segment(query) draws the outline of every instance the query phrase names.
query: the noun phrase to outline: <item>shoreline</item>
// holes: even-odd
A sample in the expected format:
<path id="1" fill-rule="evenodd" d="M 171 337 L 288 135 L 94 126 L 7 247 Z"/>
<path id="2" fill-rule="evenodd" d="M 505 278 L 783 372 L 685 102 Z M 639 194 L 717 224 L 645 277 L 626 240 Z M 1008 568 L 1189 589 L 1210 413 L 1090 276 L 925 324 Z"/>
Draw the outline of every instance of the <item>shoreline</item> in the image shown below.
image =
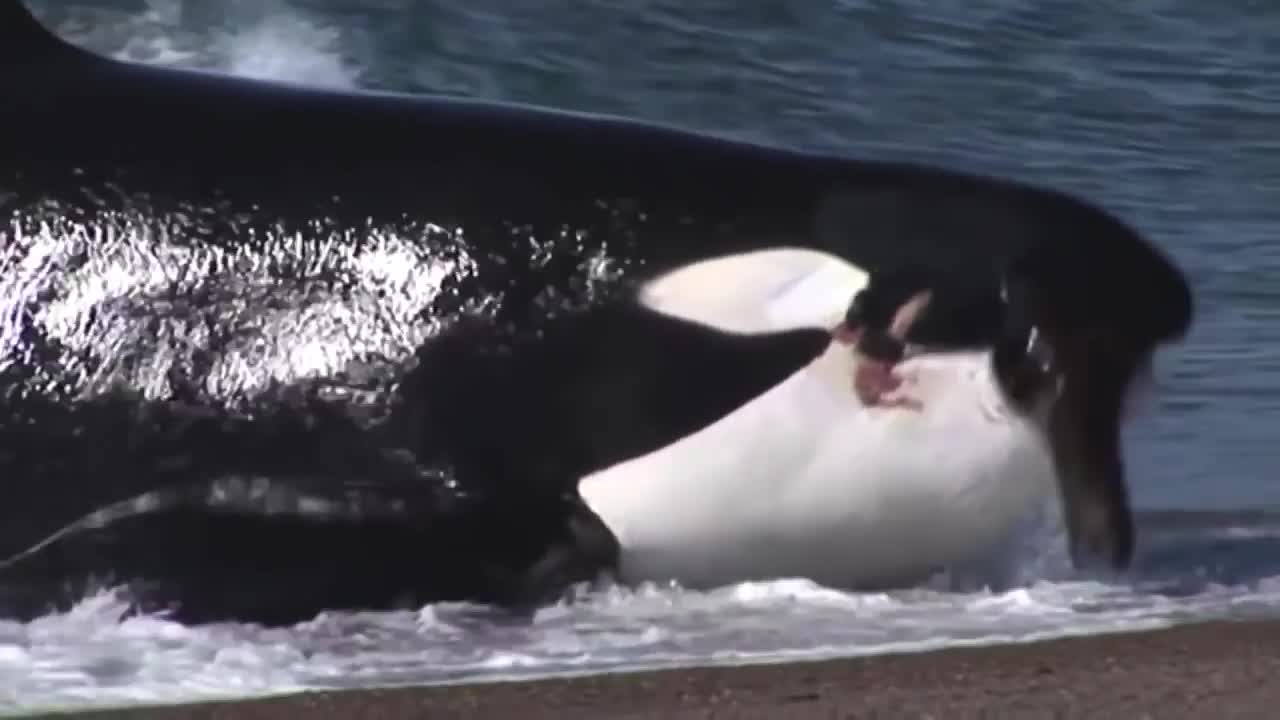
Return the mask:
<path id="1" fill-rule="evenodd" d="M 1179 625 L 1172 628 L 832 660 L 620 672 L 547 679 L 499 681 L 394 688 L 310 691 L 250 699 L 91 710 L 47 712 L 30 717 L 79 717 L 88 720 L 180 720 L 275 720 L 289 718 L 360 720 L 420 717 L 463 718 L 694 718 L 861 717 L 1039 717 L 1270 718 L 1280 703 L 1280 621 L 1212 621 Z"/>

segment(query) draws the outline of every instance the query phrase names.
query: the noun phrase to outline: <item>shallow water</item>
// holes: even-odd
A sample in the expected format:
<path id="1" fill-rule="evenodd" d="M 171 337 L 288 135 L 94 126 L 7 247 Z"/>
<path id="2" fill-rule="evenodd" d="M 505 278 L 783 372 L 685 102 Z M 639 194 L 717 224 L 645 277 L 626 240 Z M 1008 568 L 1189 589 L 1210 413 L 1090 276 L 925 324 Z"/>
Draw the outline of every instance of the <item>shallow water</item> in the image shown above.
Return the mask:
<path id="1" fill-rule="evenodd" d="M 0 707 L 27 709 L 144 703 L 268 694 L 292 690 L 502 679 L 713 663 L 732 664 L 904 652 L 1166 626 L 1191 619 L 1268 617 L 1280 609 L 1280 517 L 1196 514 L 1144 516 L 1146 544 L 1136 572 L 1124 581 L 1080 578 L 1067 571 L 1052 516 L 1032 526 L 998 559 L 963 576 L 940 577 L 925 587 L 889 593 L 844 594 L 799 580 L 744 584 L 709 592 L 690 592 L 671 587 L 585 590 L 575 601 L 542 610 L 531 621 L 515 620 L 469 605 L 442 605 L 398 613 L 333 613 L 290 628 L 266 629 L 237 623 L 188 628 L 157 616 L 120 619 L 124 608 L 108 591 L 87 599 L 68 613 L 48 616 L 27 624 L 0 622 Z M 999 577 L 999 590 L 981 587 Z"/>
<path id="2" fill-rule="evenodd" d="M 397 88 L 523 101 L 651 118 L 738 136 L 879 157 L 923 160 L 1039 181 L 1083 193 L 1117 211 L 1166 247 L 1191 274 L 1199 300 L 1197 325 L 1187 343 L 1158 361 L 1158 400 L 1129 436 L 1134 495 L 1140 508 L 1183 511 L 1144 515 L 1140 567 L 1126 578 L 1080 579 L 1066 572 L 1052 524 L 1011 544 L 996 566 L 901 593 L 853 595 L 790 580 L 699 594 L 666 589 L 600 593 L 541 613 L 531 625 L 506 623 L 471 607 L 437 607 L 402 614 L 336 615 L 290 629 L 266 630 L 234 625 L 187 629 L 154 617 L 117 621 L 122 607 L 106 596 L 88 599 L 74 611 L 25 624 L 0 623 L 0 709 L 240 695 L 295 688 L 437 681 L 685 663 L 873 653 L 1168 624 L 1194 618 L 1274 615 L 1280 600 L 1280 519 L 1255 511 L 1280 505 L 1280 477 L 1274 472 L 1280 411 L 1280 245 L 1275 243 L 1280 214 L 1280 8 L 1247 0 L 1210 4 L 1179 0 L 1146 0 L 1114 8 L 1061 0 L 987 0 L 948 7 L 920 0 L 766 3 L 548 0 L 518 7 L 504 0 L 93 1 L 32 2 L 41 15 L 78 43 L 121 57 L 329 85 Z M 993 579 L 995 590 L 971 590 Z"/>

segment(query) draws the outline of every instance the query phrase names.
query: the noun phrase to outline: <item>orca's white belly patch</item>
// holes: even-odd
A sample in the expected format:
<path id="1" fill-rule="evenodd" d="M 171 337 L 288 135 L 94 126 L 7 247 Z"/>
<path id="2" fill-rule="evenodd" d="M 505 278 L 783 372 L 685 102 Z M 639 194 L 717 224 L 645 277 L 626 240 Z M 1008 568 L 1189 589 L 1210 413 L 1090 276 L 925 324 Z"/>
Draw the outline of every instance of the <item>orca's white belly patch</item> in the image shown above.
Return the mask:
<path id="1" fill-rule="evenodd" d="M 885 587 L 917 582 L 942 566 L 966 560 L 1001 538 L 1052 486 L 1053 469 L 1040 435 L 1029 421 L 1008 411 L 995 385 L 986 352 L 928 354 L 906 360 L 900 370 L 918 376 L 911 393 L 923 402 L 923 410 L 863 406 L 851 386 L 857 360 L 848 348 L 834 343 L 823 355 L 776 386 L 710 426 L 671 445 L 588 475 L 578 486 L 583 497 L 622 544 L 619 573 L 626 582 L 674 580 L 693 588 L 757 579 L 802 576 L 834 587 Z M 665 274 L 642 287 L 639 300 L 655 310 L 734 333 L 770 332 L 800 327 L 833 327 L 867 279 L 866 272 L 834 256 L 813 250 L 777 248 L 706 260 Z"/>
<path id="2" fill-rule="evenodd" d="M 687 587 L 707 587 L 754 579 L 805 577 L 833 587 L 885 587 L 921 581 L 938 568 L 970 558 L 995 543 L 1052 487 L 1053 468 L 1039 434 L 1028 420 L 1009 413 L 1002 405 L 990 373 L 987 353 L 952 353 L 917 357 L 902 364 L 919 378 L 913 391 L 924 403 L 923 410 L 863 407 L 851 390 L 854 360 L 846 348 L 834 346 L 818 360 L 722 420 L 672 445 L 592 474 L 579 485 L 583 497 L 617 536 L 623 550 L 619 571 L 625 582 L 676 580 Z"/>

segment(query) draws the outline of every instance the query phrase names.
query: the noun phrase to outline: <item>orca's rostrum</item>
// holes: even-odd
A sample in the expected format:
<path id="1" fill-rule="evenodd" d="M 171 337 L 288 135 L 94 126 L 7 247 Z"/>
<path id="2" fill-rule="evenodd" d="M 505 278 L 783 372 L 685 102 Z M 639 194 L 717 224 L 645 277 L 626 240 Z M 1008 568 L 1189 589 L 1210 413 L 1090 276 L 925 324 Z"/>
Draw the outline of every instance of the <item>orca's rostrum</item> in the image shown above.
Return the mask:
<path id="1" fill-rule="evenodd" d="M 64 43 L 39 25 L 19 0 L 0 0 L 0 206 L 4 215 L 0 315 L 0 612 L 27 617 L 71 601 L 91 583 L 126 583 L 141 608 L 168 607 L 188 621 L 228 618 L 287 623 L 326 609 L 394 607 L 454 598 L 522 606 L 548 601 L 574 582 L 610 575 L 629 581 L 668 579 L 698 586 L 791 574 L 853 589 L 906 584 L 990 546 L 1034 500 L 1057 488 L 1076 561 L 1126 567 L 1134 543 L 1120 435 L 1127 393 L 1159 345 L 1182 338 L 1192 321 L 1192 294 L 1181 271 L 1131 228 L 1102 209 L 1060 192 L 921 166 L 869 162 L 739 142 L 626 120 L 447 98 L 326 90 L 111 61 Z M 848 386 L 856 358 L 829 337 L 855 293 L 906 266 L 939 294 L 909 339 L 929 349 L 902 362 L 924 403 L 920 413 L 861 405 Z M 970 297 L 996 298 L 952 313 Z"/>

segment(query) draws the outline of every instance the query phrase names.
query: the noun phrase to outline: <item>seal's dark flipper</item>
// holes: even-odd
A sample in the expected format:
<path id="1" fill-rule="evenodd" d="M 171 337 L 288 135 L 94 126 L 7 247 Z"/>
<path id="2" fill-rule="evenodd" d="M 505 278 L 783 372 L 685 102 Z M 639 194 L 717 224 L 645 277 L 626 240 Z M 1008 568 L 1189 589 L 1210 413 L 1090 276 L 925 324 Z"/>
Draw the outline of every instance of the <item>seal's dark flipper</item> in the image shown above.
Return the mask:
<path id="1" fill-rule="evenodd" d="M 1064 365 L 1063 390 L 1049 417 L 1049 439 L 1059 478 L 1061 496 L 1073 563 L 1079 569 L 1101 564 L 1113 570 L 1126 569 L 1131 562 L 1134 549 L 1134 529 L 1122 452 L 1121 423 L 1126 391 L 1137 365 L 1133 358 L 1100 353 L 1089 358 L 1089 365 L 1068 362 Z"/>
<path id="2" fill-rule="evenodd" d="M 1092 324 L 1068 324 L 1046 296 L 1044 282 L 1034 273 L 1018 269 L 1007 276 L 1002 294 L 1006 304 L 1001 335 L 993 351 L 993 367 L 1007 396 L 1016 405 L 1044 420 L 1058 482 L 1073 564 L 1080 569 L 1102 564 L 1113 570 L 1125 569 L 1132 561 L 1135 534 L 1122 451 L 1121 426 L 1126 395 L 1145 354 L 1152 352 L 1153 341 L 1135 332 L 1130 334 Z"/>
<path id="3" fill-rule="evenodd" d="M 847 311 L 845 321 L 849 326 L 867 328 L 873 334 L 887 334 L 897 313 L 920 292 L 930 293 L 929 307 L 910 323 L 904 339 L 912 343 L 939 348 L 966 348 L 991 345 L 999 334 L 1005 309 L 994 278 L 958 278 L 953 274 L 928 271 L 922 266 L 906 262 L 873 271 L 866 287 L 854 296 Z"/>
<path id="4" fill-rule="evenodd" d="M 1134 536 L 1120 437 L 1124 397 L 1136 366 L 1124 355 L 1103 349 L 1082 355 L 1070 353 L 1082 349 L 1083 343 L 1064 350 L 1032 326 L 1026 332 L 1011 335 L 996 345 L 993 362 L 1005 393 L 1014 404 L 1036 414 L 1048 406 L 1047 434 L 1057 476 L 1074 566 L 1082 568 L 1101 563 L 1115 570 L 1126 568 L 1132 559 Z"/>

